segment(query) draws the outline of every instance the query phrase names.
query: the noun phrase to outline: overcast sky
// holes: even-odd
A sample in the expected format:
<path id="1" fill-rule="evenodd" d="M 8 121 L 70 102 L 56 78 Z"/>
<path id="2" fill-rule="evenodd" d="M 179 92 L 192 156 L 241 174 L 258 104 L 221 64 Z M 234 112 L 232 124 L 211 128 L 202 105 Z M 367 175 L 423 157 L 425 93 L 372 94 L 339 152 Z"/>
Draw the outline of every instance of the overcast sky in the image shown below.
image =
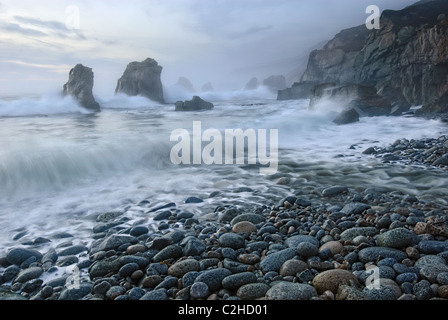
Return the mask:
<path id="1" fill-rule="evenodd" d="M 90 1 L 68 0 L 0 0 L 0 96 L 33 93 L 44 93 L 60 90 L 68 78 L 68 71 L 78 63 L 91 67 L 95 74 L 94 94 L 113 94 L 118 79 L 130 61 L 141 61 L 150 56 L 163 66 L 162 81 L 165 86 L 173 85 L 181 75 L 189 78 L 198 89 L 209 80 L 216 87 L 230 82 L 236 89 L 247 82 L 251 76 L 261 77 L 284 73 L 288 63 L 293 65 L 299 56 L 309 53 L 310 48 L 331 38 L 342 29 L 363 24 L 369 15 L 365 12 L 368 5 L 376 5 L 381 9 L 401 9 L 415 2 L 411 0 L 175 0 L 94 0 Z"/>

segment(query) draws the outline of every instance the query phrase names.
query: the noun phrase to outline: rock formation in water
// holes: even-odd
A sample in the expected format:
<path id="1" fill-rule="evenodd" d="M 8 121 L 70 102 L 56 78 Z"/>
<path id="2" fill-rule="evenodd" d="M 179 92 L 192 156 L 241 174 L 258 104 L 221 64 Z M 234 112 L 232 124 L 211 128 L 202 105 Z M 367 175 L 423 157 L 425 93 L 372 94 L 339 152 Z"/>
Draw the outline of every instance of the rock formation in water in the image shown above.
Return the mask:
<path id="1" fill-rule="evenodd" d="M 194 96 L 192 100 L 186 101 L 179 101 L 175 103 L 175 111 L 196 111 L 207 110 L 211 110 L 215 107 L 212 103 L 205 101 L 198 96 Z"/>
<path id="2" fill-rule="evenodd" d="M 116 94 L 121 93 L 132 96 L 140 95 L 161 103 L 164 103 L 163 87 L 161 80 L 161 73 L 163 68 L 153 59 L 149 58 L 141 62 L 133 62 L 129 63 L 121 78 L 118 80 L 115 92 Z"/>
<path id="3" fill-rule="evenodd" d="M 189 79 L 185 77 L 180 77 L 178 80 L 177 85 L 185 90 L 190 93 L 195 93 L 196 91 L 194 87 Z"/>
<path id="4" fill-rule="evenodd" d="M 448 93 L 448 1 L 442 0 L 435 0 L 429 2 L 419 3 L 398 11 L 385 10 L 380 19 L 380 29 L 369 30 L 363 25 L 342 31 L 324 46 L 322 50 L 314 50 L 310 55 L 307 68 L 300 81 L 288 90 L 279 92 L 278 98 L 282 100 L 302 98 L 309 92 L 306 85 L 327 83 L 346 84 L 358 84 L 375 87 L 378 93 L 389 100 L 392 106 L 391 114 L 399 114 L 408 110 L 411 105 L 423 105 L 421 113 L 430 112 L 446 112 L 446 107 L 437 99 L 442 99 Z"/>
<path id="5" fill-rule="evenodd" d="M 70 70 L 69 75 L 69 79 L 67 83 L 63 86 L 63 95 L 71 95 L 74 99 L 78 101 L 80 105 L 87 109 L 98 112 L 101 110 L 100 105 L 96 101 L 94 97 L 92 92 L 94 84 L 94 74 L 91 68 L 86 67 L 81 64 L 77 64 L 75 67 Z"/>
<path id="6" fill-rule="evenodd" d="M 351 123 L 358 122 L 359 120 L 359 114 L 354 108 L 345 110 L 338 115 L 333 121 L 335 123 L 339 125 L 349 124 Z"/>
<path id="7" fill-rule="evenodd" d="M 258 88 L 258 79 L 255 77 L 254 77 L 250 79 L 245 86 L 245 90 L 254 90 Z"/>
<path id="8" fill-rule="evenodd" d="M 277 92 L 280 90 L 284 90 L 287 86 L 286 85 L 286 80 L 284 76 L 282 75 L 273 75 L 263 80 L 263 85 L 265 86 L 272 91 Z"/>

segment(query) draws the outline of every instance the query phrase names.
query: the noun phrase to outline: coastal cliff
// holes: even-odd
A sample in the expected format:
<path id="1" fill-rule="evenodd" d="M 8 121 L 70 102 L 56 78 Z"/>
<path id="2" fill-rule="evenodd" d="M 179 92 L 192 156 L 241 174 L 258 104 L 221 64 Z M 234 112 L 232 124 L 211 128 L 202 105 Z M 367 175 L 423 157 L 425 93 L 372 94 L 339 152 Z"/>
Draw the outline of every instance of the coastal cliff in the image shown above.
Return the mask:
<path id="1" fill-rule="evenodd" d="M 418 4 L 397 11 L 385 10 L 382 14 L 380 20 L 380 30 L 370 30 L 363 25 L 341 31 L 320 50 L 311 51 L 306 71 L 302 76 L 300 82 L 296 83 L 290 88 L 279 92 L 278 100 L 311 98 L 312 92 L 311 86 L 328 83 L 345 84 L 357 84 L 376 88 L 377 92 L 389 100 L 396 112 L 406 112 L 410 106 L 423 106 L 419 112 L 421 115 L 447 112 L 446 104 L 442 105 L 448 91 L 448 2 L 441 0 L 437 0 Z"/>

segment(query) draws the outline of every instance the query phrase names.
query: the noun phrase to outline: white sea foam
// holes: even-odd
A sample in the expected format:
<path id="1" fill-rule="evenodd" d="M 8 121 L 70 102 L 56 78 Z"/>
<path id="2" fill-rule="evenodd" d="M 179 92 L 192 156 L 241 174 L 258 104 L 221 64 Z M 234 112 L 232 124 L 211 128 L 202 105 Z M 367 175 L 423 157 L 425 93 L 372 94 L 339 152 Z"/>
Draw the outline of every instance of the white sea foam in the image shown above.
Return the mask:
<path id="1" fill-rule="evenodd" d="M 49 93 L 37 98 L 27 98 L 29 97 L 22 98 L 0 99 L 0 117 L 14 117 L 21 116 L 44 115 L 49 115 L 73 113 L 80 113 L 85 114 L 89 112 L 78 105 L 78 104 L 72 97 L 68 96 L 63 97 L 61 94 L 53 93 Z"/>
<path id="2" fill-rule="evenodd" d="M 336 113 L 332 110 L 308 110 L 308 100 L 286 101 L 263 99 L 265 92 L 261 90 L 256 93 L 217 93 L 201 96 L 214 102 L 216 107 L 212 111 L 184 113 L 175 112 L 172 104 L 162 105 L 142 97 L 113 96 L 97 98 L 103 109 L 101 113 L 94 114 L 86 113 L 70 99 L 55 95 L 34 99 L 29 98 L 2 100 L 0 107 L 0 246 L 14 245 L 12 238 L 20 228 L 25 228 L 27 237 L 48 236 L 59 231 L 76 233 L 77 237 L 89 237 L 93 222 L 90 216 L 96 212 L 131 206 L 144 199 L 149 199 L 153 205 L 159 202 L 183 203 L 188 196 L 198 196 L 207 199 L 211 192 L 247 186 L 264 194 L 273 188 L 272 178 L 260 176 L 258 167 L 247 165 L 208 166 L 204 165 L 174 166 L 170 160 L 170 151 L 175 142 L 170 142 L 170 134 L 174 129 L 183 128 L 192 130 L 193 121 L 201 121 L 204 129 L 279 129 L 279 175 L 286 174 L 293 179 L 304 179 L 326 184 L 340 184 L 364 188 L 370 185 L 391 186 L 409 193 L 434 194 L 447 187 L 446 177 L 424 171 L 420 174 L 395 167 L 384 167 L 370 157 L 361 155 L 363 150 L 371 145 L 384 146 L 401 138 L 437 137 L 447 133 L 446 124 L 433 120 L 399 117 L 383 117 L 363 118 L 357 123 L 341 126 L 331 123 Z M 222 199 L 231 203 L 257 201 L 253 194 L 227 192 Z M 275 192 L 288 192 L 288 189 L 276 188 Z M 134 214 L 140 214 L 137 207 Z"/>

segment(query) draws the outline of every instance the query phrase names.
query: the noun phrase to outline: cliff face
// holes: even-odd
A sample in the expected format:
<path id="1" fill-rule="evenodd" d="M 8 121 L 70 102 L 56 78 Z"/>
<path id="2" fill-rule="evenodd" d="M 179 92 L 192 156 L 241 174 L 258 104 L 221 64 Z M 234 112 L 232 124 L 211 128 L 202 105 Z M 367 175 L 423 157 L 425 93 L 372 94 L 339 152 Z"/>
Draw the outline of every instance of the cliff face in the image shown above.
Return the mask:
<path id="1" fill-rule="evenodd" d="M 399 11 L 385 10 L 380 19 L 381 26 L 380 30 L 369 30 L 363 25 L 342 31 L 326 44 L 322 50 L 315 50 L 310 55 L 307 69 L 301 78 L 301 83 L 314 83 L 321 84 L 330 82 L 340 84 L 348 84 L 353 83 L 375 87 L 380 94 L 389 99 L 393 107 L 399 108 L 403 111 L 411 105 L 437 105 L 434 101 L 443 96 L 448 90 L 448 0 L 436 0 L 430 2 L 414 5 Z M 279 98 L 298 98 L 293 95 L 279 92 Z M 439 110 L 444 108 L 434 108 Z"/>
<path id="2" fill-rule="evenodd" d="M 94 97 L 92 92 L 94 84 L 94 75 L 92 69 L 84 66 L 81 63 L 72 68 L 69 74 L 69 79 L 67 83 L 63 86 L 63 95 L 71 95 L 74 99 L 78 101 L 80 105 L 87 109 L 94 111 L 100 111 L 100 105 L 96 101 Z"/>
<path id="3" fill-rule="evenodd" d="M 140 95 L 148 98 L 154 101 L 164 103 L 163 88 L 161 77 L 162 67 L 153 59 L 149 58 L 141 62 L 133 62 L 129 63 L 124 73 L 117 83 L 115 93 L 123 93 L 132 96 Z"/>

